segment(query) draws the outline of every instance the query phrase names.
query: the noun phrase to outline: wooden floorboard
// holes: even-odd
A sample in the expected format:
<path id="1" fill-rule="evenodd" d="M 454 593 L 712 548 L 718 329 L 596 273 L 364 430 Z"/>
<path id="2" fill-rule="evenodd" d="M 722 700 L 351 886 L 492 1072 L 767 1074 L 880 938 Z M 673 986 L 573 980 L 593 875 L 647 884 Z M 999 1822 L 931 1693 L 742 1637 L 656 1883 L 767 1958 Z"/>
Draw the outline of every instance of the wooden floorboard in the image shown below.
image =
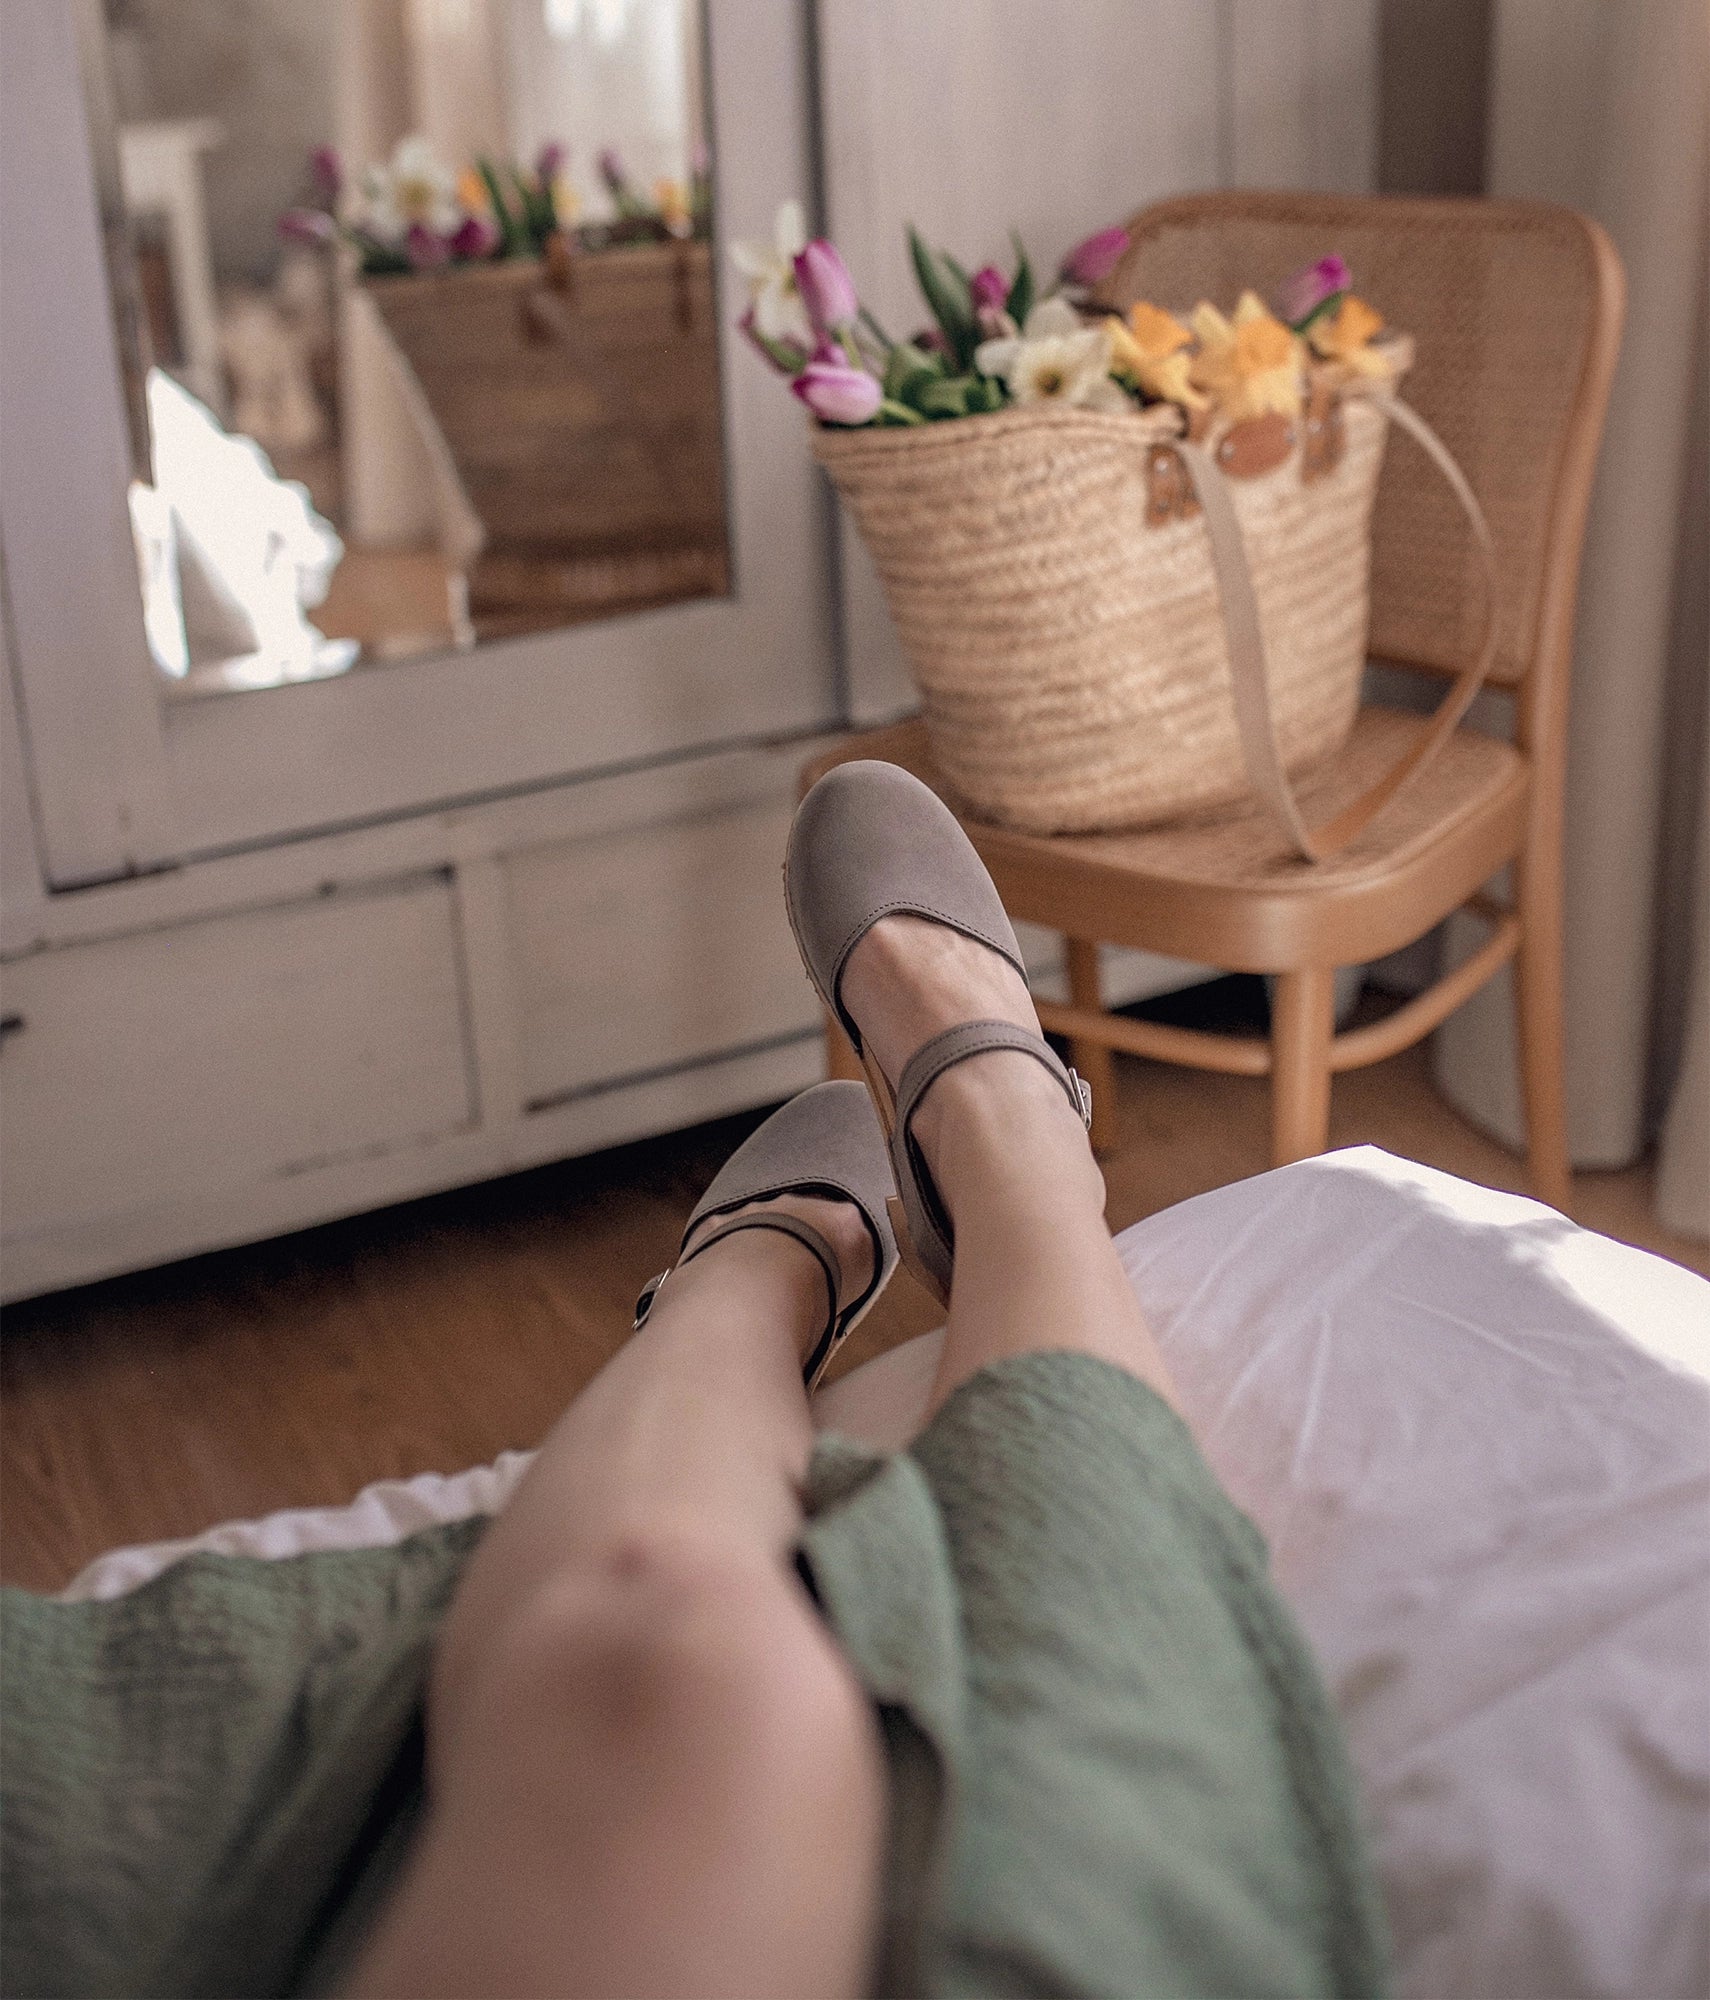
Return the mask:
<path id="1" fill-rule="evenodd" d="M 243 1248 L 17 1305 L 8 1311 L 0 1354 L 0 1578 L 51 1590 L 107 1546 L 194 1533 L 216 1521 L 290 1506 L 343 1503 L 370 1480 L 462 1468 L 537 1441 L 564 1404 L 625 1338 L 638 1285 L 668 1260 L 692 1201 L 755 1118 L 745 1117 Z M 1265 1084 L 1118 1058 L 1121 1145 L 1105 1164 L 1113 1227 L 1264 1168 L 1268 1111 Z M 1492 1186 L 1521 1187 L 1520 1163 L 1462 1122 L 1433 1091 L 1422 1049 L 1337 1080 L 1332 1144 L 1375 1143 Z M 1668 1239 L 1650 1221 L 1650 1172 L 1579 1176 L 1577 1219 L 1710 1273 L 1706 1250 Z M 847 1356 L 847 1366 L 935 1323 L 937 1310 L 901 1273 Z"/>

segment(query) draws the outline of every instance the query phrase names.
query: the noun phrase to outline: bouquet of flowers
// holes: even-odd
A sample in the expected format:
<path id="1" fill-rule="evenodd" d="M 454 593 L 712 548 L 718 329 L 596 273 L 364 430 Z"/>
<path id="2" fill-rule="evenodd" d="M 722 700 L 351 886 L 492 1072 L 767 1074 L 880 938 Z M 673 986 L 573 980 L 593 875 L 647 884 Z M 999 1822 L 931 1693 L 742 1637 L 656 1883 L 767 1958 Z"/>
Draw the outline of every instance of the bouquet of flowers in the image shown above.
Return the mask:
<path id="1" fill-rule="evenodd" d="M 318 203 L 290 210 L 279 220 L 282 236 L 315 245 L 349 244 L 365 276 L 399 274 L 503 258 L 542 258 L 625 243 L 705 239 L 710 232 L 711 186 L 709 162 L 697 157 L 687 182 L 661 179 L 648 200 L 635 189 L 616 150 L 608 146 L 597 155 L 596 167 L 614 211 L 607 219 L 580 221 L 580 200 L 566 173 L 568 151 L 556 142 L 546 144 L 528 169 L 480 157 L 458 172 L 441 160 L 425 138 L 401 140 L 388 162 L 369 166 L 349 189 L 340 155 L 331 145 L 315 149 L 308 165 Z"/>
<path id="2" fill-rule="evenodd" d="M 1270 305 L 1248 290 L 1229 316 L 1202 300 L 1187 318 L 1143 300 L 1122 317 L 1092 303 L 1093 291 L 1119 265 L 1130 240 L 1121 226 L 1099 231 L 1062 259 L 1053 288 L 1043 296 L 1018 238 L 1012 273 L 990 263 L 972 273 L 909 228 L 911 261 L 933 323 L 906 340 L 892 341 L 861 301 L 843 258 L 828 239 L 807 240 L 800 204 L 789 200 L 778 210 L 773 243 L 738 243 L 733 257 L 750 290 L 740 329 L 822 424 L 843 427 L 906 427 L 1036 404 L 1125 413 L 1170 405 L 1188 436 L 1266 415 L 1299 416 L 1316 375 L 1389 377 L 1396 369 L 1397 347 L 1378 340 L 1384 321 L 1354 290 L 1343 259 L 1329 255 L 1285 282 Z"/>
<path id="3" fill-rule="evenodd" d="M 1295 853 L 1315 858 L 1327 849 L 1300 819 L 1288 776 L 1343 743 L 1357 714 L 1368 624 L 1370 519 L 1390 425 L 1418 437 L 1467 508 L 1472 496 L 1444 448 L 1392 391 L 1413 351 L 1356 292 L 1343 259 L 1326 255 L 1277 287 L 1269 302 L 1248 288 L 1230 310 L 1133 299 L 1122 265 L 1150 239 L 1110 227 L 1075 247 L 1043 287 L 1018 240 L 1011 265 L 968 270 L 910 229 L 909 250 L 931 323 L 895 341 L 866 307 L 833 243 L 807 237 L 799 204 L 780 208 L 771 244 L 737 244 L 734 258 L 749 288 L 740 328 L 814 416 L 811 447 L 849 508 L 881 582 L 919 690 L 935 765 L 954 794 L 985 818 L 1037 833 L 1135 826 L 1257 795 Z M 1381 784 L 1344 817 L 1352 824 L 1387 793 Z M 1189 197 L 1181 225 L 1203 226 Z"/>

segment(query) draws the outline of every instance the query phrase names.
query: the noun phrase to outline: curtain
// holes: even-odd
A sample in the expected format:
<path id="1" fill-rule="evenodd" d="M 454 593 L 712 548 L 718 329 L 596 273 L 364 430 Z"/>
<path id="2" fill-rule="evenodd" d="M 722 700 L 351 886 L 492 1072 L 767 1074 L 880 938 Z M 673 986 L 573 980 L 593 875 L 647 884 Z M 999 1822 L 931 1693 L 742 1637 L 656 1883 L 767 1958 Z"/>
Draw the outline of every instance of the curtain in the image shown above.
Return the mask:
<path id="1" fill-rule="evenodd" d="M 1706 919 L 1706 691 L 1710 686 L 1710 620 L 1706 614 L 1706 319 L 1710 165 L 1710 9 L 1700 0 L 1495 0 L 1487 179 L 1489 193 L 1560 201 L 1594 215 L 1611 233 L 1627 266 L 1628 318 L 1590 519 L 1581 581 L 1567 787 L 1566 882 L 1567 1088 L 1571 1153 L 1580 1167 L 1627 1166 L 1659 1135 L 1658 1218 L 1678 1234 L 1710 1239 L 1710 923 Z M 1504 976 L 1449 1021 L 1436 1039 L 1439 1084 L 1467 1117 L 1516 1147 L 1522 1142 L 1509 983 Z"/>

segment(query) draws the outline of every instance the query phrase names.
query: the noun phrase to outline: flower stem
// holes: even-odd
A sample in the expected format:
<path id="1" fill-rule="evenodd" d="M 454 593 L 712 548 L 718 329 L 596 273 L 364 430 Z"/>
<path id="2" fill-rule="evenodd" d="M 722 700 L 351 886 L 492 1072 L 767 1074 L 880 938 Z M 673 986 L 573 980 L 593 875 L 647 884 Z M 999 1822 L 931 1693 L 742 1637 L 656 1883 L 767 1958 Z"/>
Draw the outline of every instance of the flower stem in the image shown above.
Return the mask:
<path id="1" fill-rule="evenodd" d="M 895 345 L 873 313 L 864 304 L 859 307 L 860 318 L 867 328 L 881 344 L 888 353 Z"/>

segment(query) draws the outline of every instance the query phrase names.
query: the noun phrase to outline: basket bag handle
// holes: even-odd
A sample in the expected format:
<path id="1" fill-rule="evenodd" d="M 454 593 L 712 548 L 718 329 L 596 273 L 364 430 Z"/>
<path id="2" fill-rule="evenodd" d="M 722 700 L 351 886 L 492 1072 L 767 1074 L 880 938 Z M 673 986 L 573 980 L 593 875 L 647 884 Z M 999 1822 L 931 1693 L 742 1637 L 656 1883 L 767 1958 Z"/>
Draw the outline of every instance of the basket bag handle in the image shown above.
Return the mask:
<path id="1" fill-rule="evenodd" d="M 1453 491 L 1469 521 L 1480 556 L 1485 590 L 1485 633 L 1474 660 L 1459 673 L 1421 735 L 1373 785 L 1323 825 L 1307 828 L 1283 766 L 1269 698 L 1268 669 L 1256 595 L 1228 480 L 1205 446 L 1182 439 L 1174 445 L 1191 472 L 1205 521 L 1227 637 L 1239 738 L 1252 787 L 1286 830 L 1300 857 L 1323 862 L 1350 844 L 1438 752 L 1457 727 L 1491 669 L 1497 642 L 1497 575 L 1493 540 L 1479 502 L 1452 454 L 1417 412 L 1384 389 L 1366 390 L 1366 397 L 1421 445 Z"/>

